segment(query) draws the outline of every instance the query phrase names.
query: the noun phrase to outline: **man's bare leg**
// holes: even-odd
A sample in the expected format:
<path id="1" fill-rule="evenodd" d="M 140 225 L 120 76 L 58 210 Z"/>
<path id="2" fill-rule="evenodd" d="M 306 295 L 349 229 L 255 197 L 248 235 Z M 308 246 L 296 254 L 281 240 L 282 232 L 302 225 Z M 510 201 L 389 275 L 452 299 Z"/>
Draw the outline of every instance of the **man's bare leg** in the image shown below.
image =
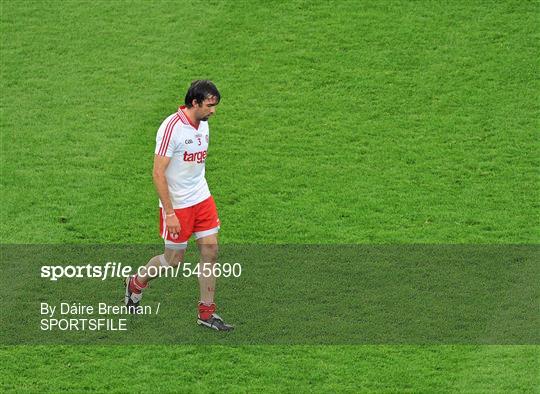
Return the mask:
<path id="1" fill-rule="evenodd" d="M 166 247 L 162 255 L 155 256 L 151 258 L 144 268 L 140 270 L 140 274 L 136 278 L 139 283 L 145 287 L 148 282 L 156 277 L 160 267 L 165 267 L 169 266 L 176 267 L 182 262 L 186 249 L 172 249 Z M 153 269 L 148 270 L 151 267 L 156 267 Z"/>
<path id="2" fill-rule="evenodd" d="M 126 285 L 125 304 L 128 306 L 138 306 L 142 296 L 142 292 L 147 286 L 149 281 L 158 276 L 161 267 L 177 267 L 183 258 L 185 253 L 185 248 L 181 249 L 176 248 L 174 249 L 165 247 L 164 254 L 156 256 L 150 259 L 146 266 L 140 269 L 140 273 L 126 279 Z"/>
<path id="3" fill-rule="evenodd" d="M 218 250 L 218 241 L 217 234 L 213 234 L 196 240 L 200 253 L 200 267 L 199 269 L 200 273 L 198 278 L 200 290 L 200 302 L 208 305 L 214 303 L 216 279 L 213 272 L 213 267 L 217 260 Z M 210 275 L 202 275 L 208 273 L 208 269 L 203 269 L 206 267 L 210 268 Z"/>
<path id="4" fill-rule="evenodd" d="M 214 302 L 216 279 L 213 268 L 217 261 L 218 249 L 218 243 L 217 234 L 213 234 L 196 240 L 200 253 L 199 281 L 200 291 L 200 300 L 198 308 L 199 312 L 198 324 L 213 329 L 221 331 L 230 331 L 234 329 L 232 325 L 225 323 L 222 318 L 215 314 L 216 306 Z"/>

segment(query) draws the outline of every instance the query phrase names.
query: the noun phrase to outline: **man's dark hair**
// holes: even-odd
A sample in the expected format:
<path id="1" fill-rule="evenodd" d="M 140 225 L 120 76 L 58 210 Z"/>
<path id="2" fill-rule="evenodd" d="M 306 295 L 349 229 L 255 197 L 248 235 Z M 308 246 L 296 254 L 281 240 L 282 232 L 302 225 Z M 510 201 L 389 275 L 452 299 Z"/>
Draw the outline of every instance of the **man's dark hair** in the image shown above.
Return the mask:
<path id="1" fill-rule="evenodd" d="M 191 108 L 193 100 L 196 100 L 199 105 L 206 99 L 212 97 L 216 97 L 218 104 L 220 100 L 220 94 L 217 88 L 214 83 L 208 80 L 197 80 L 192 82 L 191 86 L 189 88 L 185 97 L 185 104 L 187 108 Z"/>

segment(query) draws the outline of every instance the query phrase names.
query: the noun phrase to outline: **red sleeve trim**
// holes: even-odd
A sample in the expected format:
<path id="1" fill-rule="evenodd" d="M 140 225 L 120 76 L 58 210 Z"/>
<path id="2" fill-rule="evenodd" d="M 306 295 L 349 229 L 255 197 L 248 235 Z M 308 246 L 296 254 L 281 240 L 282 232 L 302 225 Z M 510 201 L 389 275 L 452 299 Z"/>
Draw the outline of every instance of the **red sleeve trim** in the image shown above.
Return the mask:
<path id="1" fill-rule="evenodd" d="M 166 156 L 166 154 L 172 134 L 174 128 L 180 117 L 177 115 L 170 119 L 166 127 L 163 139 L 162 140 L 159 151 L 158 150 L 158 155 L 162 156 Z"/>

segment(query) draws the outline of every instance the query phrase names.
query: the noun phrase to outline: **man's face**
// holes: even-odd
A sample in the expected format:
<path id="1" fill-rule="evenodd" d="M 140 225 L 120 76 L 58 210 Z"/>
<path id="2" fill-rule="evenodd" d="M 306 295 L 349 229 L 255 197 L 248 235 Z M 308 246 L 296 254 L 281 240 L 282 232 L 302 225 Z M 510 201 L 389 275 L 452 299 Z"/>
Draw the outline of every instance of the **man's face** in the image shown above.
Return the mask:
<path id="1" fill-rule="evenodd" d="M 206 121 L 214 114 L 216 110 L 216 106 L 218 105 L 218 100 L 213 95 L 212 97 L 206 98 L 201 104 L 195 103 L 194 107 L 196 108 L 196 116 L 199 121 Z"/>

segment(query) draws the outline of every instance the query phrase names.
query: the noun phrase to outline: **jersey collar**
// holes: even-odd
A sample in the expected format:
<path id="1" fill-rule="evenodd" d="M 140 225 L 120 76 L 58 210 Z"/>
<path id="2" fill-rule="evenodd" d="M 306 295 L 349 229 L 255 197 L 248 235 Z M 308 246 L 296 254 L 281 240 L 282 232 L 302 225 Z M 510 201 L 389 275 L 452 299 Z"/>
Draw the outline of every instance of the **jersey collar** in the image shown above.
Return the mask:
<path id="1" fill-rule="evenodd" d="M 187 106 L 183 105 L 179 107 L 178 112 L 179 115 L 181 120 L 184 124 L 188 125 L 188 124 L 196 130 L 198 130 L 198 126 L 197 128 L 191 121 L 187 115 L 184 111 L 184 110 L 186 107 Z"/>

